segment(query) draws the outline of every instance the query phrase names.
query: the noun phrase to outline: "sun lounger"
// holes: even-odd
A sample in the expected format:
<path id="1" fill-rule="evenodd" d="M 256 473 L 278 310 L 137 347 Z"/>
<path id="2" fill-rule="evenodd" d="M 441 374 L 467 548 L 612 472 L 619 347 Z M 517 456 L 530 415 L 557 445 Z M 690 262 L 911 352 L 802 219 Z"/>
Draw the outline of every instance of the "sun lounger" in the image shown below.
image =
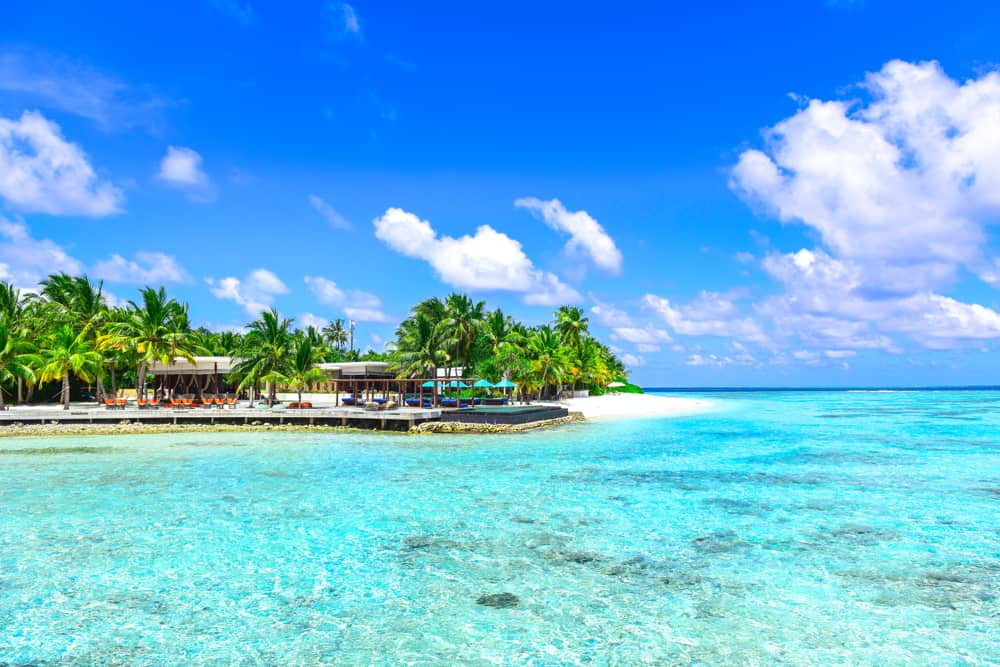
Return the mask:
<path id="1" fill-rule="evenodd" d="M 345 397 L 341 399 L 341 403 L 344 405 L 353 406 L 356 402 L 355 398 L 351 397 Z"/>

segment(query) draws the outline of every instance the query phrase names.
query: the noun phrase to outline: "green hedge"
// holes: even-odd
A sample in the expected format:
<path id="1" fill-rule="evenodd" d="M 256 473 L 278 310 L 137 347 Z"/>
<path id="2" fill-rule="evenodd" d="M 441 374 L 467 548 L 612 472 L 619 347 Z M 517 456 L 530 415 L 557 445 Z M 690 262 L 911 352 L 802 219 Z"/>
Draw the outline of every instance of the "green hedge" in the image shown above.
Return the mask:
<path id="1" fill-rule="evenodd" d="M 624 387 L 608 388 L 602 388 L 594 386 L 590 387 L 590 394 L 594 396 L 598 396 L 610 393 L 618 393 L 643 394 L 644 392 L 642 388 L 634 384 L 626 383 Z"/>

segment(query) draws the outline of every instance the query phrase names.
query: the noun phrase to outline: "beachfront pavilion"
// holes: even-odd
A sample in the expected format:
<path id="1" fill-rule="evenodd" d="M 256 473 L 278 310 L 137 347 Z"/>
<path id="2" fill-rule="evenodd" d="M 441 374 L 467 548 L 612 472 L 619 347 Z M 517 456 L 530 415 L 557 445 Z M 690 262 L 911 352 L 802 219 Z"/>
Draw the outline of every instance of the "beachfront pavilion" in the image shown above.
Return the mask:
<path id="1" fill-rule="evenodd" d="M 231 356 L 196 356 L 193 363 L 185 358 L 175 358 L 171 363 L 165 364 L 155 361 L 151 365 L 148 372 L 154 377 L 147 381 L 147 387 L 153 387 L 154 399 L 187 395 L 195 396 L 200 400 L 204 400 L 205 395 L 222 395 L 236 392 L 236 383 L 229 381 L 227 377 L 234 367 L 236 362 Z"/>
<path id="2" fill-rule="evenodd" d="M 472 398 L 477 392 L 482 398 L 493 385 L 484 380 L 476 381 L 470 378 L 455 377 L 453 369 L 451 378 L 398 378 L 388 362 L 356 362 L 321 363 L 316 366 L 325 372 L 329 379 L 314 386 L 317 391 L 334 393 L 336 406 L 394 402 L 398 405 L 445 407 L 459 404 L 458 396 L 461 391 L 469 391 Z"/>
<path id="3" fill-rule="evenodd" d="M 485 397 L 494 386 L 486 381 L 462 377 L 457 369 L 439 369 L 437 378 L 398 378 L 388 362 L 372 361 L 323 363 L 316 365 L 328 378 L 312 386 L 313 391 L 330 394 L 336 407 L 373 403 L 382 404 L 393 402 L 401 406 L 426 407 L 457 407 L 463 401 L 474 403 L 474 397 Z M 168 364 L 153 362 L 149 371 L 152 377 L 146 386 L 153 388 L 154 398 L 192 396 L 203 402 L 205 396 L 237 393 L 236 383 L 227 378 L 238 361 L 229 356 L 196 356 L 193 362 L 178 357 Z M 495 386 L 501 390 L 512 385 L 502 383 Z M 459 398 L 466 393 L 470 394 L 468 398 Z"/>

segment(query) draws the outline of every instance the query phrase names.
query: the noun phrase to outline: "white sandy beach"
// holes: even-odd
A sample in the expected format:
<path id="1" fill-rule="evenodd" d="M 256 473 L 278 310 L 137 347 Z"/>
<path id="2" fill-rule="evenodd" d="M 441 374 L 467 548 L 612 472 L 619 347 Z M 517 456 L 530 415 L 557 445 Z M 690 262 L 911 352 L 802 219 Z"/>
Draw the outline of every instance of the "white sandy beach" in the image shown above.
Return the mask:
<path id="1" fill-rule="evenodd" d="M 588 419 L 638 418 L 653 417 L 678 416 L 698 413 L 708 409 L 713 405 L 710 401 L 699 399 L 671 396 L 657 396 L 645 394 L 607 394 L 609 395 L 561 400 L 560 404 L 572 411 L 580 412 Z"/>

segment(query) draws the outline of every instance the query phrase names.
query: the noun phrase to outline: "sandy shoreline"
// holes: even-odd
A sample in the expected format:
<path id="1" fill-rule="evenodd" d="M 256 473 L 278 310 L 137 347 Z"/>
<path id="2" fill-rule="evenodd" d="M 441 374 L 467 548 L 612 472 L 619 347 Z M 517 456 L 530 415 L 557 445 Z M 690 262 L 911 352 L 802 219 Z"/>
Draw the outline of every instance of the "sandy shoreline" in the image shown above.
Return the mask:
<path id="1" fill-rule="evenodd" d="M 573 412 L 580 412 L 587 420 L 642 418 L 681 416 L 703 412 L 711 408 L 713 404 L 707 400 L 673 396 L 657 396 L 646 394 L 610 394 L 606 395 L 562 400 L 558 403 Z"/>

